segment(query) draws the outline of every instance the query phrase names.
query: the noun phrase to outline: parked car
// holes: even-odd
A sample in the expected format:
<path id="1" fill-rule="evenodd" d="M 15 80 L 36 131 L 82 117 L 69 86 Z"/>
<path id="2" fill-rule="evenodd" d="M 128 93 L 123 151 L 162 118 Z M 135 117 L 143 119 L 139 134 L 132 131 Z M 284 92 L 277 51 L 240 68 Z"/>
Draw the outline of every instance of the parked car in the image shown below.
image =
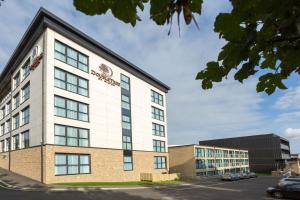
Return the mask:
<path id="1" fill-rule="evenodd" d="M 257 177 L 256 173 L 252 172 L 248 172 L 247 175 L 248 173 L 249 178 L 257 178 Z"/>
<path id="2" fill-rule="evenodd" d="M 300 199 L 300 183 L 294 183 L 292 184 L 288 184 L 280 186 L 279 185 L 274 187 L 269 187 L 267 190 L 267 194 L 271 196 L 279 199 L 283 198 Z"/>
<path id="3" fill-rule="evenodd" d="M 240 174 L 239 172 L 240 179 L 246 179 L 250 178 L 248 174 L 246 173 L 241 172 Z"/>
<path id="4" fill-rule="evenodd" d="M 300 177 L 287 177 L 289 178 L 284 178 L 279 181 L 278 185 L 281 186 L 294 183 L 299 183 L 300 185 Z"/>
<path id="5" fill-rule="evenodd" d="M 227 173 L 223 175 L 221 179 L 225 181 L 228 180 L 226 181 L 230 181 L 239 180 L 240 179 L 238 175 L 233 173 Z"/>

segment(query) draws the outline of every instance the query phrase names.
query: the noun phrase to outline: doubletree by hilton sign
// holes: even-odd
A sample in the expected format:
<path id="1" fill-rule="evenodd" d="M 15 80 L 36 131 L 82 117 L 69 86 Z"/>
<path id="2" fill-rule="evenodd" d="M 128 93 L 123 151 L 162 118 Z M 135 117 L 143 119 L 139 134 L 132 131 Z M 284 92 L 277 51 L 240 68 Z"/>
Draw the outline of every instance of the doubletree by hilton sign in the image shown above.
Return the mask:
<path id="1" fill-rule="evenodd" d="M 112 79 L 113 73 L 112 69 L 108 66 L 104 64 L 101 64 L 99 67 L 99 72 L 97 72 L 93 70 L 91 70 L 91 74 L 96 76 L 98 79 L 99 80 L 104 81 L 104 82 L 113 86 L 120 86 L 120 83 Z"/>

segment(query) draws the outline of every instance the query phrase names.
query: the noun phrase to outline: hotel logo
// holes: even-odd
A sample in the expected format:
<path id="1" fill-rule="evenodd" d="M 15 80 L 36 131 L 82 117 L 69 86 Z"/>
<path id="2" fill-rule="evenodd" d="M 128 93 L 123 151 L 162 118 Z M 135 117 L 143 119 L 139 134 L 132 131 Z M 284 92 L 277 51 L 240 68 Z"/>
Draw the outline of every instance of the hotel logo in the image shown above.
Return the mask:
<path id="1" fill-rule="evenodd" d="M 101 64 L 99 67 L 99 72 L 97 72 L 93 70 L 91 70 L 91 74 L 96 76 L 98 79 L 99 80 L 104 81 L 104 82 L 113 86 L 120 86 L 120 83 L 116 81 L 113 78 L 112 80 L 113 73 L 112 69 L 108 66 L 104 64 Z"/>

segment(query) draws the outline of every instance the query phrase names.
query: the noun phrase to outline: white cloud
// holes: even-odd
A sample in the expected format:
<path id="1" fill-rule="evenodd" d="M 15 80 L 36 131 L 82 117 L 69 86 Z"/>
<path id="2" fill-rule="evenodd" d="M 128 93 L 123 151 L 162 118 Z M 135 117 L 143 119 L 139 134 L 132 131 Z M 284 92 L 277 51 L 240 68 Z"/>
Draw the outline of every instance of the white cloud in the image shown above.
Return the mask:
<path id="1" fill-rule="evenodd" d="M 278 99 L 278 100 L 275 105 L 277 108 L 282 109 L 296 108 L 300 108 L 300 103 L 299 105 L 300 99 L 300 86 L 296 86 L 298 87 L 290 88 Z"/>
<path id="2" fill-rule="evenodd" d="M 300 128 L 296 129 L 292 128 L 287 128 L 285 131 L 285 135 L 287 138 L 294 139 L 300 139 Z"/>

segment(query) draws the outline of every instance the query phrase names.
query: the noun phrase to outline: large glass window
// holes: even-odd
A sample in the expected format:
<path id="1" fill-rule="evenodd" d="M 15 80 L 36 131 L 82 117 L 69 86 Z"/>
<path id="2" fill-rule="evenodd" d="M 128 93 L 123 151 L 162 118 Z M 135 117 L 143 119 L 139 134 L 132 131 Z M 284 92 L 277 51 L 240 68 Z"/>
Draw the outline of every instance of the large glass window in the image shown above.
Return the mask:
<path id="1" fill-rule="evenodd" d="M 30 73 L 30 60 L 29 58 L 23 66 L 22 69 L 23 77 L 23 81 Z"/>
<path id="2" fill-rule="evenodd" d="M 28 130 L 21 133 L 21 148 L 28 148 L 30 146 L 29 135 L 29 131 Z"/>
<path id="3" fill-rule="evenodd" d="M 30 107 L 29 106 L 27 107 L 26 108 L 22 110 L 22 124 L 24 125 L 29 123 L 30 121 Z"/>
<path id="4" fill-rule="evenodd" d="M 165 142 L 163 141 L 157 140 L 153 140 L 153 151 L 158 152 L 165 152 Z"/>
<path id="5" fill-rule="evenodd" d="M 1 124 L 0 132 L 0 136 L 4 135 L 5 133 L 5 124 L 3 124 L 5 123 Z"/>
<path id="6" fill-rule="evenodd" d="M 19 149 L 19 135 L 15 135 L 14 137 L 13 135 L 13 150 L 15 150 Z"/>
<path id="7" fill-rule="evenodd" d="M 166 167 L 166 157 L 164 156 L 155 156 L 154 159 L 154 168 L 157 169 L 165 169 Z"/>
<path id="8" fill-rule="evenodd" d="M 152 118 L 155 119 L 162 121 L 164 121 L 164 111 L 155 107 L 152 106 Z"/>
<path id="9" fill-rule="evenodd" d="M 72 66 L 81 70 L 85 72 L 87 72 L 89 71 L 88 62 L 88 58 L 87 56 L 72 48 L 58 41 L 55 41 L 55 58 Z"/>
<path id="10" fill-rule="evenodd" d="M 196 148 L 195 151 L 196 157 L 205 157 L 205 149 L 203 148 Z"/>
<path id="11" fill-rule="evenodd" d="M 79 174 L 86 174 L 90 173 L 90 155 L 72 154 L 55 154 L 55 175 L 60 175 Z"/>
<path id="12" fill-rule="evenodd" d="M 158 136 L 164 137 L 165 135 L 165 129 L 163 125 L 155 124 L 157 123 L 152 123 L 152 134 Z"/>
<path id="13" fill-rule="evenodd" d="M 152 90 L 151 91 L 151 101 L 160 105 L 163 106 L 163 96 L 160 94 Z"/>
<path id="14" fill-rule="evenodd" d="M 121 97 L 121 105 L 123 109 L 131 110 L 130 109 L 130 98 L 127 96 L 122 94 Z"/>
<path id="15" fill-rule="evenodd" d="M 133 170 L 133 165 L 132 156 L 125 156 L 123 157 L 124 167 L 124 171 L 129 171 Z"/>
<path id="16" fill-rule="evenodd" d="M 55 115 L 58 116 L 67 118 L 72 119 L 83 121 L 87 121 L 89 120 L 88 111 L 88 105 L 86 104 L 75 101 L 74 100 L 66 99 L 62 97 L 55 96 Z"/>
<path id="17" fill-rule="evenodd" d="M 129 116 L 123 115 L 122 116 L 122 128 L 124 129 L 131 130 L 131 118 Z"/>
<path id="18" fill-rule="evenodd" d="M 0 149 L 1 147 L 1 152 L 5 152 L 5 144 L 3 139 L 1 142 L 0 140 L 0 147 L 1 145 Z"/>
<path id="19" fill-rule="evenodd" d="M 8 120 L 6 122 L 6 133 L 9 133 L 11 130 L 11 122 L 12 121 Z"/>
<path id="20" fill-rule="evenodd" d="M 132 147 L 131 136 L 128 136 L 124 135 L 121 137 L 123 138 L 122 141 L 123 139 L 122 144 L 124 150 L 132 150 Z"/>
<path id="21" fill-rule="evenodd" d="M 126 90 L 130 91 L 130 81 L 129 77 L 125 76 L 126 75 L 121 74 L 121 88 L 125 89 Z"/>
<path id="22" fill-rule="evenodd" d="M 18 108 L 20 104 L 20 96 L 18 92 L 13 98 L 13 106 L 14 104 L 13 109 L 14 109 Z"/>
<path id="23" fill-rule="evenodd" d="M 196 162 L 196 169 L 205 169 L 206 167 L 205 160 L 199 159 L 197 159 Z"/>
<path id="24" fill-rule="evenodd" d="M 13 83 L 14 81 L 14 89 L 16 89 L 20 84 L 20 72 L 17 72 L 17 73 L 14 78 Z"/>
<path id="25" fill-rule="evenodd" d="M 9 151 L 11 148 L 11 141 L 9 137 L 8 139 L 7 137 L 6 142 L 5 149 L 6 147 L 5 151 Z"/>
<path id="26" fill-rule="evenodd" d="M 12 105 L 10 100 L 6 105 L 6 114 L 9 114 L 12 110 Z"/>
<path id="27" fill-rule="evenodd" d="M 71 92 L 79 94 L 84 96 L 88 96 L 88 80 L 84 79 L 72 74 L 60 69 L 56 68 L 55 69 L 55 87 L 57 87 Z"/>
<path id="28" fill-rule="evenodd" d="M 80 128 L 72 127 L 61 125 L 56 125 L 54 126 L 55 140 L 55 144 L 59 145 L 72 146 L 77 146 L 88 147 L 89 145 L 89 130 Z"/>
<path id="29" fill-rule="evenodd" d="M 207 157 L 211 158 L 215 156 L 215 150 L 213 149 L 207 149 L 206 154 L 207 152 Z"/>
<path id="30" fill-rule="evenodd" d="M 13 129 L 18 129 L 20 124 L 19 122 L 20 122 L 19 118 L 19 114 L 17 114 L 13 116 Z"/>
<path id="31" fill-rule="evenodd" d="M 26 84 L 22 89 L 22 100 L 23 102 L 27 100 L 28 98 L 29 100 L 30 94 L 30 83 Z"/>

